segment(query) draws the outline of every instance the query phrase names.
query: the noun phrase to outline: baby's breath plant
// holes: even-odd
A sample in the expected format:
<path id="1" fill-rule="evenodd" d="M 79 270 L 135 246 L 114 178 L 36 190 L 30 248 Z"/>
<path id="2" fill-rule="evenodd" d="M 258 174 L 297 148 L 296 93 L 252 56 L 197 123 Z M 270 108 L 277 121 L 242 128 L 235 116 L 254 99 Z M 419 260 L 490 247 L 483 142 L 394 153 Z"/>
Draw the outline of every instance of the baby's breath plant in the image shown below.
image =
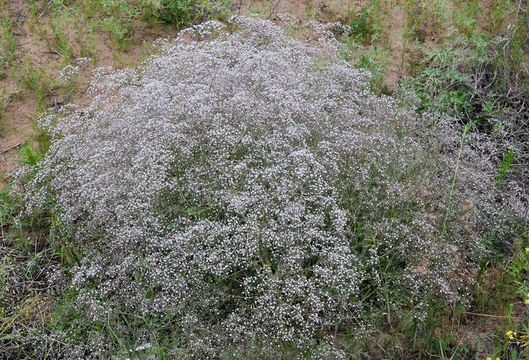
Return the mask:
<path id="1" fill-rule="evenodd" d="M 419 313 L 426 297 L 449 303 L 461 300 L 472 285 L 477 263 L 486 253 L 481 240 L 493 232 L 497 242 L 508 241 L 511 230 L 502 219 L 510 217 L 508 205 L 493 197 L 497 174 L 484 148 L 445 118 L 430 114 L 417 117 L 411 98 L 401 102 L 386 96 L 375 96 L 370 90 L 370 73 L 353 68 L 339 57 L 339 44 L 323 26 L 313 26 L 312 40 L 303 42 L 289 38 L 279 26 L 253 17 L 233 17 L 227 26 L 214 21 L 183 31 L 178 38 L 159 42 L 159 52 L 137 69 L 97 69 L 91 89 L 95 97 L 88 109 L 69 107 L 40 121 L 53 139 L 45 159 L 34 167 L 21 169 L 17 176 L 27 214 L 51 213 L 54 242 L 72 244 L 80 261 L 62 273 L 64 302 L 57 310 L 56 340 L 70 356 L 93 357 L 125 356 L 130 357 L 164 353 L 171 358 L 281 358 L 287 350 L 291 357 L 346 358 L 339 340 L 353 329 L 370 329 L 365 314 L 410 309 Z"/>

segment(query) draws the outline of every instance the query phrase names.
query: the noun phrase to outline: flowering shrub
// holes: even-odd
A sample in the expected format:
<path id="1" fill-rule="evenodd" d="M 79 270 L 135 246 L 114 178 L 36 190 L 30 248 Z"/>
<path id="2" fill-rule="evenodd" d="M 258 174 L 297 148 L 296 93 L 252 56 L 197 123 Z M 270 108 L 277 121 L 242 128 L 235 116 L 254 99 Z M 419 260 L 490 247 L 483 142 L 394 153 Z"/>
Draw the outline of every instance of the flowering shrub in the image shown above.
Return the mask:
<path id="1" fill-rule="evenodd" d="M 510 229 L 502 226 L 503 206 L 494 196 L 496 171 L 474 139 L 455 130 L 448 120 L 432 115 L 417 116 L 412 105 L 373 95 L 369 90 L 370 73 L 352 68 L 338 56 L 338 44 L 325 29 L 317 27 L 311 41 L 302 42 L 292 39 L 273 23 L 250 17 L 234 17 L 226 27 L 214 21 L 183 32 L 175 41 L 160 41 L 160 52 L 137 70 L 97 69 L 91 89 L 96 96 L 88 109 L 67 108 L 42 120 L 54 141 L 46 157 L 35 169 L 21 169 L 18 182 L 24 186 L 27 213 L 51 212 L 55 239 L 74 243 L 82 259 L 65 275 L 67 293 L 73 298 L 67 313 L 77 319 L 74 326 L 61 328 L 65 337 L 80 339 L 69 350 L 80 356 L 104 356 L 121 351 L 152 351 L 165 335 L 173 357 L 217 358 L 231 354 L 245 358 L 257 352 L 276 359 L 286 346 L 299 356 L 345 358 L 336 336 L 350 329 L 368 326 L 361 317 L 388 299 L 393 310 L 432 296 L 447 302 L 459 301 L 472 283 L 475 263 L 486 252 L 480 240 L 491 231 L 500 240 Z M 152 319 L 162 319 L 162 325 L 153 330 Z"/>

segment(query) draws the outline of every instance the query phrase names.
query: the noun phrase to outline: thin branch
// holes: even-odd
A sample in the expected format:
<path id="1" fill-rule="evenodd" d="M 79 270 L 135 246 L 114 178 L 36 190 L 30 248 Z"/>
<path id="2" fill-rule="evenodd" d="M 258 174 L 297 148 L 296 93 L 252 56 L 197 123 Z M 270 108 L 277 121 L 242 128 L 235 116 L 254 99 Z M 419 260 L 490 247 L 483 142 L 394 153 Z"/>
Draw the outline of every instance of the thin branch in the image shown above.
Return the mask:
<path id="1" fill-rule="evenodd" d="M 272 15 L 276 10 L 278 6 L 281 1 L 282 0 L 278 0 L 272 9 L 268 17 L 267 18 L 268 21 Z"/>
<path id="2" fill-rule="evenodd" d="M 20 146 L 21 144 L 20 142 L 6 149 L 2 150 L 0 150 L 0 155 L 2 155 L 9 151 L 14 149 Z"/>
<path id="3" fill-rule="evenodd" d="M 463 312 L 463 314 L 467 314 L 470 315 L 486 317 L 497 318 L 507 318 L 507 316 L 497 315 L 486 314 L 470 312 Z M 514 319 L 518 319 L 518 317 L 514 316 L 510 316 L 510 318 Z"/>

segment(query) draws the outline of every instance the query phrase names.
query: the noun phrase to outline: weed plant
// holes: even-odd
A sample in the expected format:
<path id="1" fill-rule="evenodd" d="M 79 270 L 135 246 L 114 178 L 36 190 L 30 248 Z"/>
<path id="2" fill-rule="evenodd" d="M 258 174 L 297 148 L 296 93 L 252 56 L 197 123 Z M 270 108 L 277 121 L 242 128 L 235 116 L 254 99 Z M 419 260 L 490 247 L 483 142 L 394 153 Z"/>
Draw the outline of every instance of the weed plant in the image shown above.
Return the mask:
<path id="1" fill-rule="evenodd" d="M 12 27 L 10 23 L 6 21 L 1 21 L 0 53 L 0 68 L 11 65 L 15 59 L 16 55 L 16 41 L 14 33 L 12 31 Z"/>
<path id="2" fill-rule="evenodd" d="M 23 218 L 38 218 L 51 230 L 49 240 L 64 265 L 56 274 L 53 287 L 62 297 L 54 316 L 52 332 L 39 338 L 47 353 L 70 358 L 148 357 L 187 358 L 345 358 L 352 356 L 377 322 L 406 315 L 419 333 L 429 321 L 432 305 L 465 304 L 481 264 L 509 246 L 523 224 L 525 211 L 510 206 L 517 193 L 496 197 L 498 174 L 485 140 L 476 138 L 469 125 L 464 131 L 450 118 L 427 113 L 418 117 L 413 96 L 396 99 L 372 94 L 370 72 L 354 69 L 340 57 L 340 45 L 326 26 L 310 24 L 314 36 L 307 43 L 294 40 L 270 22 L 251 17 L 234 17 L 226 26 L 214 21 L 182 31 L 176 40 L 159 42 L 159 54 L 150 58 L 138 69 L 97 69 L 91 90 L 96 98 L 88 108 L 65 107 L 60 114 L 51 114 L 40 121 L 53 141 L 43 161 L 32 161 L 18 172 L 13 197 L 23 200 Z"/>
<path id="3" fill-rule="evenodd" d="M 25 55 L 22 64 L 11 69 L 13 79 L 21 88 L 25 88 L 35 100 L 37 104 L 39 112 L 43 112 L 46 108 L 45 103 L 47 97 L 51 92 L 56 83 L 55 79 L 51 78 L 46 72 L 45 69 L 36 67 L 32 62 L 29 56 Z"/>
<path id="4" fill-rule="evenodd" d="M 417 77 L 408 81 L 406 87 L 410 85 L 419 96 L 421 100 L 420 110 L 436 111 L 448 114 L 456 119 L 463 125 L 474 123 L 474 131 L 482 136 L 486 142 L 490 142 L 489 152 L 498 168 L 497 193 L 501 194 L 506 186 L 519 193 L 518 198 L 525 204 L 529 202 L 527 191 L 529 184 L 529 173 L 527 169 L 529 165 L 529 136 L 527 102 L 528 97 L 527 74 L 520 68 L 519 49 L 512 37 L 488 37 L 485 33 L 476 32 L 470 39 L 460 38 L 438 51 L 434 51 L 424 60 L 428 67 L 419 73 Z M 521 210 L 526 205 L 519 204 Z"/>

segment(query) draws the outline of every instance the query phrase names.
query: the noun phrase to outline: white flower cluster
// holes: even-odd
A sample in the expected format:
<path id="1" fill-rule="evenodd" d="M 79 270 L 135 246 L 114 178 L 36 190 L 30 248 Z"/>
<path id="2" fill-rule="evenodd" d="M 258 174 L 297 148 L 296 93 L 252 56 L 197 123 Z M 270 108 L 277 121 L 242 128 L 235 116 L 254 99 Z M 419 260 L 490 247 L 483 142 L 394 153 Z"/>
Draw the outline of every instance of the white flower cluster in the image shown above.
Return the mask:
<path id="1" fill-rule="evenodd" d="M 218 21 L 212 20 L 192 26 L 179 32 L 178 37 L 181 39 L 188 37 L 194 40 L 201 40 L 210 38 L 219 35 L 226 29 L 226 25 Z"/>
<path id="2" fill-rule="evenodd" d="M 70 81 L 75 79 L 79 74 L 83 70 L 88 68 L 91 62 L 91 59 L 86 57 L 75 58 L 75 64 L 70 64 L 66 66 L 60 71 L 59 75 L 62 80 L 66 81 Z"/>
<path id="3" fill-rule="evenodd" d="M 69 81 L 78 75 L 80 70 L 78 66 L 69 64 L 62 69 L 61 68 L 60 74 L 60 78 L 66 81 Z"/>
<path id="4" fill-rule="evenodd" d="M 69 236 L 84 255 L 79 265 L 72 270 L 71 287 L 77 292 L 77 311 L 88 319 L 104 321 L 115 312 L 139 313 L 172 321 L 179 342 L 174 354 L 191 354 L 197 358 L 216 357 L 228 351 L 243 356 L 258 348 L 272 358 L 283 343 L 298 347 L 300 356 L 325 353 L 337 358 L 344 356 L 333 336 L 345 329 L 361 325 L 357 320 L 385 295 L 376 291 L 383 281 L 412 299 L 428 294 L 455 302 L 472 281 L 472 262 L 481 248 L 480 237 L 492 226 L 494 167 L 474 149 L 464 145 L 458 158 L 461 136 L 449 123 L 435 116 L 417 117 L 413 108 L 388 97 L 377 97 L 369 91 L 370 73 L 354 69 L 337 55 L 337 42 L 322 38 L 302 43 L 288 37 L 279 26 L 251 17 L 234 17 L 230 25 L 238 31 L 223 34 L 216 24 L 198 29 L 213 29 L 218 35 L 207 41 L 189 41 L 187 33 L 173 42 L 161 42 L 161 51 L 137 70 L 98 69 L 91 90 L 98 95 L 91 106 L 48 117 L 44 122 L 55 139 L 46 157 L 24 187 L 28 212 L 54 211 L 57 236 Z M 157 341 L 144 334 L 144 344 Z"/>

